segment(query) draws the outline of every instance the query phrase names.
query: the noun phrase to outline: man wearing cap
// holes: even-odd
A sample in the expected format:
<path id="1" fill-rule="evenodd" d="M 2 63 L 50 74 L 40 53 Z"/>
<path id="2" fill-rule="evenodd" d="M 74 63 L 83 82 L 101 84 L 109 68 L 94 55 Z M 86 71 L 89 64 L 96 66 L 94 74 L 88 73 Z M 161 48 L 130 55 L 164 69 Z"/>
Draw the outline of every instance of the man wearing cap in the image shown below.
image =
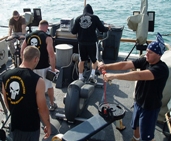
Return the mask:
<path id="1" fill-rule="evenodd" d="M 133 81 L 137 81 L 137 84 L 135 90 L 135 98 L 134 109 L 131 124 L 131 126 L 133 130 L 133 137 L 130 141 L 139 141 L 140 139 L 143 141 L 152 141 L 154 140 L 154 136 L 155 126 L 160 108 L 162 104 L 161 102 L 162 98 L 162 93 L 169 75 L 169 70 L 166 64 L 160 60 L 161 57 L 165 50 L 165 47 L 164 42 L 161 35 L 158 32 L 156 41 L 153 42 L 148 45 L 146 55 L 145 57 L 142 57 L 132 61 L 127 61 L 109 64 L 101 64 L 99 67 L 100 71 L 101 69 L 110 70 L 125 70 L 134 69 L 132 68 L 140 69 L 140 71 L 134 71 L 130 72 L 113 74 L 111 73 L 106 73 L 104 76 L 104 80 L 107 81 L 115 79 Z"/>
<path id="2" fill-rule="evenodd" d="M 14 10 L 11 18 L 9 21 L 9 28 L 8 37 L 9 35 L 8 39 L 14 36 L 19 35 L 20 37 L 24 37 L 26 33 L 26 25 L 25 18 L 22 16 L 20 16 L 19 12 L 15 10 L 15 12 Z M 9 40 L 9 46 L 11 55 L 13 56 L 15 52 L 15 49 L 14 44 L 15 40 L 11 40 L 10 42 Z M 20 44 L 22 44 L 21 42 L 23 41 L 21 41 Z"/>

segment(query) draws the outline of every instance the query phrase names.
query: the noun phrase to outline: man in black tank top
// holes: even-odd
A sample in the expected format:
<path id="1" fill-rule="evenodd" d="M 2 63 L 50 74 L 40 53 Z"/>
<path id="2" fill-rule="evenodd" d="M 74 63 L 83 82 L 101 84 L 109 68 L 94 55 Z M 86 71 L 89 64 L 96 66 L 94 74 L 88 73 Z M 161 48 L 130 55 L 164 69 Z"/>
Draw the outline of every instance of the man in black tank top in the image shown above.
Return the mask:
<path id="1" fill-rule="evenodd" d="M 3 75 L 2 80 L 2 91 L 4 96 L 4 100 L 6 105 L 10 112 L 11 116 L 11 130 L 13 134 L 13 141 L 37 141 L 39 140 L 40 132 L 40 117 L 43 124 L 44 122 L 45 127 L 44 132 L 45 130 L 45 134 L 44 138 L 48 138 L 50 136 L 51 132 L 51 127 L 49 117 L 49 113 L 48 108 L 46 103 L 46 99 L 44 94 L 45 88 L 45 82 L 40 76 L 33 72 L 33 70 L 37 65 L 39 61 L 40 57 L 40 53 L 38 49 L 37 48 L 32 46 L 29 46 L 24 50 L 23 55 L 23 60 L 21 65 L 17 68 L 11 69 L 13 70 L 9 70 Z"/>
<path id="2" fill-rule="evenodd" d="M 45 92 L 47 92 L 50 99 L 50 106 L 49 110 L 52 111 L 56 109 L 57 107 L 57 106 L 54 102 L 54 91 L 53 87 L 52 82 L 46 79 L 46 74 L 47 70 L 51 69 L 54 73 L 56 71 L 55 66 L 55 56 L 53 47 L 53 43 L 52 39 L 50 35 L 46 34 L 46 32 L 48 29 L 48 22 L 45 20 L 41 20 L 39 24 L 39 29 L 33 32 L 26 36 L 26 38 L 23 43 L 21 49 L 21 56 L 22 58 L 22 53 L 24 49 L 25 48 L 29 45 L 31 45 L 36 47 L 39 49 L 41 56 L 40 54 L 40 59 L 38 64 L 34 71 L 36 73 L 40 75 L 44 79 L 46 87 Z"/>

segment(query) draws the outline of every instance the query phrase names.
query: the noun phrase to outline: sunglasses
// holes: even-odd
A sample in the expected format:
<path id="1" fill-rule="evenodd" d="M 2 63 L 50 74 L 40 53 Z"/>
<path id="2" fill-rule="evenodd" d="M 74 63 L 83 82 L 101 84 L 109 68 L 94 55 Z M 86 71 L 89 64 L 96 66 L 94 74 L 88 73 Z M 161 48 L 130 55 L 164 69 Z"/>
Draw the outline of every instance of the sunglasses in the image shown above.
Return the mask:
<path id="1" fill-rule="evenodd" d="M 13 16 L 14 19 L 18 19 L 20 17 L 18 16 Z"/>

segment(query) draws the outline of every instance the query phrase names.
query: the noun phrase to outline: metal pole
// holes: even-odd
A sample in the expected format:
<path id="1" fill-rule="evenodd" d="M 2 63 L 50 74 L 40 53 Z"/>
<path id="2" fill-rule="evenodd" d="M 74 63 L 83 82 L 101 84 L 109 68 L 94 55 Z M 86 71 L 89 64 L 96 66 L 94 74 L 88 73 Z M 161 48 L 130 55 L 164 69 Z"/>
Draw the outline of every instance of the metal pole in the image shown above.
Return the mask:
<path id="1" fill-rule="evenodd" d="M 0 25 L 0 27 L 4 28 L 8 28 L 8 26 L 6 26 Z"/>
<path id="2" fill-rule="evenodd" d="M 86 0 L 84 0 L 84 8 L 86 5 Z"/>

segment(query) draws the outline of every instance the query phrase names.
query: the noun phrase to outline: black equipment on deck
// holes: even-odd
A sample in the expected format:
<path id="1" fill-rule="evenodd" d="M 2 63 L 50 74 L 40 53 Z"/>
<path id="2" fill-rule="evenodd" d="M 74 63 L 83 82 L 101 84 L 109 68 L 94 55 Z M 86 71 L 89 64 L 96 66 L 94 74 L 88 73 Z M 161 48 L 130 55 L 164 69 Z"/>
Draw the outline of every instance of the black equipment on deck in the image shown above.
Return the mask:
<path id="1" fill-rule="evenodd" d="M 128 54 L 126 58 L 125 57 L 124 61 L 127 61 L 128 58 L 136 46 L 136 49 L 140 51 L 139 55 L 142 55 L 143 51 L 146 51 L 148 44 L 147 40 L 145 44 L 139 44 L 137 41 L 135 44 Z M 155 12 L 153 11 L 147 11 L 147 14 L 149 18 L 148 25 L 148 32 L 154 32 L 155 17 Z M 133 11 L 133 15 L 137 15 L 140 14 L 140 11 Z"/>
<path id="2" fill-rule="evenodd" d="M 148 26 L 149 24 L 148 28 L 148 32 L 154 32 L 155 18 L 155 12 L 153 11 L 147 11 L 147 15 L 149 16 L 149 21 Z M 133 11 L 133 15 L 141 14 L 140 13 L 140 11 Z"/>
<path id="3" fill-rule="evenodd" d="M 28 30 L 29 33 L 33 32 L 32 31 L 31 27 L 34 26 L 38 26 L 40 21 L 42 20 L 42 18 L 41 9 L 39 8 L 33 8 L 33 14 L 32 12 L 33 20 L 33 21 L 27 25 L 29 29 Z M 31 9 L 29 8 L 25 8 L 24 7 L 23 12 L 31 12 Z"/>
<path id="4" fill-rule="evenodd" d="M 18 66 L 20 65 L 22 61 L 21 60 L 20 54 L 21 46 L 21 40 L 22 42 L 25 38 L 26 37 L 21 37 L 18 35 L 16 35 L 8 39 L 5 39 L 6 42 L 10 41 L 15 39 L 16 40 L 16 44 L 14 44 L 15 50 L 15 54 L 14 52 L 13 56 L 11 56 L 14 62 L 14 66 L 16 67 L 20 67 Z"/>
<path id="5" fill-rule="evenodd" d="M 118 116 L 114 116 L 117 111 L 117 109 L 113 109 L 113 112 L 110 114 L 114 113 L 112 114 L 114 115 L 110 116 L 114 118 L 108 118 L 108 120 L 107 120 L 103 117 L 100 115 L 96 115 L 83 122 L 70 130 L 65 133 L 62 138 L 62 141 L 84 141 L 88 139 L 93 136 L 93 135 L 97 133 L 104 128 L 109 125 L 116 120 L 122 119 L 123 118 L 125 114 L 125 110 L 118 106 L 117 106 L 121 112 L 119 116 L 119 113 Z M 114 105 L 113 103 L 113 107 L 117 107 Z"/>
<path id="6" fill-rule="evenodd" d="M 104 100 L 105 103 L 100 104 L 98 108 L 99 114 L 95 115 L 88 119 L 83 122 L 75 127 L 66 132 L 65 134 L 61 136 L 57 135 L 52 138 L 52 141 L 56 140 L 65 141 L 84 141 L 88 139 L 95 134 L 110 124 L 116 120 L 119 120 L 123 118 L 125 114 L 125 109 L 117 104 L 111 104 L 107 103 L 105 98 L 104 98 Z M 88 93 L 88 91 L 84 91 L 87 93 L 82 93 L 80 87 L 82 88 L 82 83 L 79 83 L 82 81 L 77 80 L 73 86 L 71 84 L 71 89 L 68 90 L 74 92 L 75 92 L 73 97 L 72 95 L 72 99 L 70 98 L 69 99 L 72 104 L 72 105 L 68 105 L 71 106 L 72 106 L 73 110 L 75 107 L 75 111 L 78 111 L 79 105 L 75 104 L 74 108 L 73 106 L 74 101 L 75 103 L 74 98 L 75 94 L 78 101 L 79 93 L 81 93 L 80 96 L 81 97 L 83 98 L 89 96 L 89 92 L 91 92 L 92 91 L 89 89 L 86 90 L 90 90 Z M 66 111 L 69 115 L 67 116 L 69 117 L 74 114 L 72 112 L 71 110 L 70 112 L 65 109 L 65 113 Z M 104 97 L 105 97 L 106 97 L 106 83 L 105 81 L 104 90 Z M 71 95 L 66 94 L 69 96 L 67 97 L 71 97 Z M 69 110 L 69 106 L 68 108 L 68 110 Z M 84 84 L 83 87 L 85 86 Z"/>

